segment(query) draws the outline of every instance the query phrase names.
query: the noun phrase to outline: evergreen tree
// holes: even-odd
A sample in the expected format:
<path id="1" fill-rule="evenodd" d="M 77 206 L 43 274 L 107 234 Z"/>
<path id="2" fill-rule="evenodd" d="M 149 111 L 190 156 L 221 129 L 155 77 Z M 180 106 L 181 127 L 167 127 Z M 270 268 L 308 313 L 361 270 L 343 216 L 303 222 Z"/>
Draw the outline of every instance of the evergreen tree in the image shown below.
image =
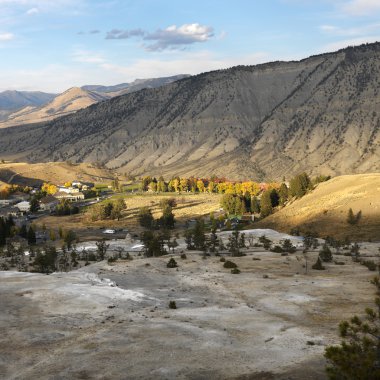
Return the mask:
<path id="1" fill-rule="evenodd" d="M 239 249 L 240 247 L 239 231 L 236 227 L 229 237 L 229 241 L 227 245 L 228 249 L 232 256 L 241 256 L 241 253 Z"/>
<path id="2" fill-rule="evenodd" d="M 328 244 L 324 244 L 324 245 L 321 251 L 320 249 L 319 256 L 323 262 L 331 262 L 333 259 L 332 253 L 330 249 L 327 245 Z"/>
<path id="3" fill-rule="evenodd" d="M 261 209 L 261 217 L 266 217 L 272 214 L 273 210 L 271 196 L 271 191 L 269 190 L 265 191 L 264 191 L 261 197 L 261 205 L 260 203 Z"/>
<path id="4" fill-rule="evenodd" d="M 30 212 L 34 213 L 38 211 L 40 207 L 39 202 L 37 197 L 33 197 L 30 201 Z"/>
<path id="5" fill-rule="evenodd" d="M 31 245 L 36 243 L 36 235 L 33 228 L 31 227 L 33 226 L 30 226 L 28 231 L 27 236 L 28 244 Z"/>
<path id="6" fill-rule="evenodd" d="M 256 196 L 253 196 L 251 199 L 251 212 L 255 214 L 261 213 L 260 212 L 260 204 Z"/>
<path id="7" fill-rule="evenodd" d="M 325 351 L 325 357 L 328 361 L 328 365 L 326 369 L 329 379 L 334 380 L 346 379 L 349 380 L 376 380 L 380 379 L 380 300 L 380 282 L 378 276 L 371 282 L 377 287 L 377 295 L 375 301 L 376 309 L 368 308 L 365 311 L 365 317 L 361 318 L 355 316 L 349 321 L 344 321 L 339 324 L 339 332 L 340 336 L 343 340 L 340 345 L 327 347 Z"/>
<path id="8" fill-rule="evenodd" d="M 312 188 L 312 185 L 309 177 L 305 172 L 294 177 L 290 182 L 290 186 L 289 191 L 291 196 L 298 198 L 300 198 L 304 196 L 308 190 Z"/>
<path id="9" fill-rule="evenodd" d="M 150 209 L 148 207 L 144 207 L 139 209 L 138 220 L 140 225 L 145 228 L 149 229 L 153 229 L 154 227 L 154 219 Z"/>
<path id="10" fill-rule="evenodd" d="M 204 250 L 205 248 L 205 243 L 206 239 L 204 229 L 204 224 L 203 220 L 199 219 L 196 219 L 196 224 L 193 231 L 193 240 L 195 248 L 195 249 L 200 250 Z"/>
<path id="11" fill-rule="evenodd" d="M 19 236 L 23 237 L 23 238 L 27 239 L 28 233 L 27 228 L 25 224 L 22 224 L 21 228 L 20 229 Z"/>
<path id="12" fill-rule="evenodd" d="M 279 195 L 276 189 L 272 189 L 270 192 L 270 196 L 271 202 L 273 208 L 278 206 L 279 204 Z"/>
<path id="13" fill-rule="evenodd" d="M 282 183 L 278 192 L 279 194 L 279 202 L 282 207 L 288 200 L 289 192 L 289 190 L 285 183 Z"/>

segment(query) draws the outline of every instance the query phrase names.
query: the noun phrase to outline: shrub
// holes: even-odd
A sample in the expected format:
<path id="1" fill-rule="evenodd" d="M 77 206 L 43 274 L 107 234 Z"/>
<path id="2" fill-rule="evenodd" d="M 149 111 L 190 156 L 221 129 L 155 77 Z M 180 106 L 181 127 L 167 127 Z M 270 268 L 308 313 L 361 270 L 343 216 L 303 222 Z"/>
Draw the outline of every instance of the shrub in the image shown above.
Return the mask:
<path id="1" fill-rule="evenodd" d="M 223 267 L 224 265 L 224 268 L 233 269 L 233 268 L 237 268 L 237 264 L 236 264 L 233 262 L 228 260 L 224 263 Z"/>
<path id="2" fill-rule="evenodd" d="M 283 251 L 283 250 L 279 245 L 275 245 L 271 250 L 273 252 L 278 253 L 282 253 Z"/>
<path id="3" fill-rule="evenodd" d="M 322 249 L 319 253 L 319 256 L 323 262 L 331 262 L 333 258 L 332 253 L 329 247 L 325 244 Z"/>
<path id="4" fill-rule="evenodd" d="M 220 260 L 220 262 L 224 262 L 227 260 L 223 257 L 221 257 Z"/>
<path id="5" fill-rule="evenodd" d="M 169 306 L 170 309 L 177 309 L 177 306 L 175 301 L 170 301 L 168 306 Z"/>
<path id="6" fill-rule="evenodd" d="M 376 263 L 374 261 L 370 260 L 365 260 L 360 263 L 365 266 L 371 271 L 376 271 L 377 267 Z"/>
<path id="7" fill-rule="evenodd" d="M 176 268 L 178 266 L 177 263 L 174 258 L 171 258 L 167 264 L 167 268 Z"/>
<path id="8" fill-rule="evenodd" d="M 312 269 L 317 270 L 323 270 L 325 269 L 323 265 L 322 266 L 322 261 L 320 257 L 318 255 L 318 258 L 316 262 L 312 267 Z"/>
<path id="9" fill-rule="evenodd" d="M 292 253 L 296 252 L 296 248 L 291 242 L 289 239 L 285 239 L 282 243 L 282 247 L 281 247 L 284 252 L 287 252 Z"/>
<path id="10" fill-rule="evenodd" d="M 108 263 L 112 263 L 117 261 L 117 258 L 115 257 L 109 257 L 107 260 Z"/>
<path id="11" fill-rule="evenodd" d="M 231 274 L 240 274 L 241 273 L 239 269 L 238 268 L 234 268 L 232 269 L 231 270 Z"/>
<path id="12" fill-rule="evenodd" d="M 185 253 L 184 253 L 182 254 L 181 254 L 180 258 L 183 259 L 187 259 L 187 257 Z"/>

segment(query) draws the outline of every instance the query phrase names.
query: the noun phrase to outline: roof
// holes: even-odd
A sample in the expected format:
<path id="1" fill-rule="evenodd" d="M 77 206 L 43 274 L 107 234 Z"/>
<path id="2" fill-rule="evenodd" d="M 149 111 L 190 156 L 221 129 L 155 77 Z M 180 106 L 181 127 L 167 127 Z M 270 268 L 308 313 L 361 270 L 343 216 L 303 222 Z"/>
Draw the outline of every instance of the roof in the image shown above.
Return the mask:
<path id="1" fill-rule="evenodd" d="M 40 203 L 43 204 L 47 204 L 57 202 L 57 199 L 53 196 L 52 195 L 48 195 L 46 196 L 42 198 L 41 197 Z"/>
<path id="2" fill-rule="evenodd" d="M 85 195 L 81 192 L 72 193 L 62 192 L 61 191 L 54 194 L 54 197 L 60 197 L 75 198 L 79 196 L 83 196 Z"/>
<path id="3" fill-rule="evenodd" d="M 30 202 L 26 201 L 22 201 L 20 202 L 15 205 L 16 207 L 23 206 L 30 206 Z"/>

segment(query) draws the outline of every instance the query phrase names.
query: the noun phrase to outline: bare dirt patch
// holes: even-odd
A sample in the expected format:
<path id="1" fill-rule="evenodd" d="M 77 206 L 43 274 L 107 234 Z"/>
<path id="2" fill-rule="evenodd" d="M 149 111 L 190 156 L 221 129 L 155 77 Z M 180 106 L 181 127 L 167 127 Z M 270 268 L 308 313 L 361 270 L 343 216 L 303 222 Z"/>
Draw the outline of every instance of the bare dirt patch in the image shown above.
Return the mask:
<path id="1" fill-rule="evenodd" d="M 102 262 L 65 274 L 44 275 L 0 272 L 1 290 L 0 326 L 3 332 L 0 338 L 0 376 L 6 379 L 126 379 L 306 379 L 325 379 L 322 354 L 325 346 L 339 341 L 337 327 L 339 321 L 362 311 L 373 302 L 374 289 L 369 281 L 374 275 L 364 267 L 352 262 L 351 258 L 342 256 L 345 265 L 326 264 L 326 271 L 316 271 L 306 274 L 300 253 L 284 257 L 279 254 L 261 251 L 256 247 L 244 257 L 233 258 L 242 274 L 234 275 L 224 268 L 218 257 L 202 258 L 199 253 L 187 252 L 187 260 L 174 255 L 179 267 L 171 269 L 166 267 L 169 256 L 158 258 L 116 262 L 112 265 Z M 168 302 L 176 301 L 177 309 L 168 309 Z M 310 261 L 315 260 L 316 253 L 311 253 Z"/>

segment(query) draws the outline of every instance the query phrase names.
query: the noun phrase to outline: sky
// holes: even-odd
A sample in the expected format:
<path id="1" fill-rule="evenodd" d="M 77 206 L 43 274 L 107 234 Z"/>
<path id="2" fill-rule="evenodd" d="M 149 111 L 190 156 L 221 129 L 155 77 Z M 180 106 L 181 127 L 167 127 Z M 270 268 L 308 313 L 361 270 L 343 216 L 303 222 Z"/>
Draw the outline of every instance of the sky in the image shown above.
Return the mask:
<path id="1" fill-rule="evenodd" d="M 240 65 L 250 65 L 279 60 L 296 60 L 320 53 L 333 51 L 352 45 L 380 41 L 380 0 L 0 0 L 0 90 L 35 90 L 57 93 L 72 87 L 93 84 L 109 85 L 130 82 L 136 79 L 159 77 L 181 74 L 193 74 Z"/>

